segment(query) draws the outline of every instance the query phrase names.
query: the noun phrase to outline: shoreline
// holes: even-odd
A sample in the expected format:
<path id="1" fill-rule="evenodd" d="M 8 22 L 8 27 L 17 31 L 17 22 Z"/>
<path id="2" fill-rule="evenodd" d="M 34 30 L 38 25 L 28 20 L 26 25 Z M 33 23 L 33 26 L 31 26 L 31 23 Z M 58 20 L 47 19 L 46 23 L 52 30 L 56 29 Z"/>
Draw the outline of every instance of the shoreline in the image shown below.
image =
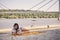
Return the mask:
<path id="1" fill-rule="evenodd" d="M 60 29 L 60 25 L 49 25 L 49 28 L 47 28 L 47 26 L 45 27 L 40 26 L 42 27 L 39 26 L 35 27 L 24 27 L 24 28 L 29 30 L 32 31 L 42 31 L 49 30 Z M 3 29 L 0 29 L 0 33 L 8 33 L 12 31 L 12 28 L 7 28 Z"/>

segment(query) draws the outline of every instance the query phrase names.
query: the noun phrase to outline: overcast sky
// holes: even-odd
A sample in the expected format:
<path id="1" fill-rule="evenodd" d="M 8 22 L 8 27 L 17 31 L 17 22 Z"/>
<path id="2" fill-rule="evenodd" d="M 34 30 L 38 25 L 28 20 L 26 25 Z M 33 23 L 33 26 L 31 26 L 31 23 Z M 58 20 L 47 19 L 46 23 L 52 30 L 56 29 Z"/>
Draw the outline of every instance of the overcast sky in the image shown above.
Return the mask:
<path id="1" fill-rule="evenodd" d="M 10 9 L 23 9 L 27 10 L 40 2 L 44 0 L 0 0 L 0 2 L 1 3 L 5 5 L 6 6 Z M 49 11 L 59 11 L 59 1 L 57 0 L 58 1 L 55 5 L 48 10 Z M 47 9 L 47 7 L 48 9 L 50 5 L 51 6 L 56 0 L 52 0 L 52 2 L 51 2 L 47 5 L 44 7 L 38 10 L 42 11 L 46 11 Z M 51 0 L 46 0 L 45 2 L 34 8 L 31 10 L 36 10 L 41 6 L 48 2 L 49 1 Z M 3 9 L 1 8 L 2 6 L 4 8 L 6 8 L 1 5 L 0 3 L 0 5 L 1 6 L 0 9 Z"/>

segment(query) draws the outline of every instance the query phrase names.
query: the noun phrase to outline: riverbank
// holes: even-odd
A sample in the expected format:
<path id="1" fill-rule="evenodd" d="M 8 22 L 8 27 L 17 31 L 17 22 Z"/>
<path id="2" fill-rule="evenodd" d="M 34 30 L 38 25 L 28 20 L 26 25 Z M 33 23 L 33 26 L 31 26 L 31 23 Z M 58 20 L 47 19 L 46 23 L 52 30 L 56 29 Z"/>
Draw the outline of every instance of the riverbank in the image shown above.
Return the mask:
<path id="1" fill-rule="evenodd" d="M 46 25 L 48 26 L 46 26 L 42 27 L 44 26 L 40 26 L 28 27 L 23 27 L 26 29 L 32 31 L 42 31 L 49 30 L 60 29 L 60 25 Z M 8 28 L 4 29 L 0 29 L 0 33 L 8 33 L 12 31 L 12 28 Z M 49 28 L 47 27 L 49 26 Z"/>

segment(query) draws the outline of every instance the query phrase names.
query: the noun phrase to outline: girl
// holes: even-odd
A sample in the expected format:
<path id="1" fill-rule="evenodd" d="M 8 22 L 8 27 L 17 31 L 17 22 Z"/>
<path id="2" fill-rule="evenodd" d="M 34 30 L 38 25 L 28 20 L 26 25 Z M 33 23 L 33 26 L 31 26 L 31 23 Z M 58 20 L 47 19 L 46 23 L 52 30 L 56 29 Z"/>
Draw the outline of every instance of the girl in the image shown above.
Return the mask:
<path id="1" fill-rule="evenodd" d="M 22 32 L 22 27 L 19 28 L 19 26 L 16 22 L 13 26 L 12 32 L 13 36 L 15 34 L 21 34 Z"/>
<path id="2" fill-rule="evenodd" d="M 19 29 L 19 25 L 16 23 L 15 23 L 12 30 L 12 35 L 20 35 L 21 34 L 22 36 L 22 32 L 24 34 L 25 33 L 30 31 L 24 28 L 22 28 L 22 25 Z"/>

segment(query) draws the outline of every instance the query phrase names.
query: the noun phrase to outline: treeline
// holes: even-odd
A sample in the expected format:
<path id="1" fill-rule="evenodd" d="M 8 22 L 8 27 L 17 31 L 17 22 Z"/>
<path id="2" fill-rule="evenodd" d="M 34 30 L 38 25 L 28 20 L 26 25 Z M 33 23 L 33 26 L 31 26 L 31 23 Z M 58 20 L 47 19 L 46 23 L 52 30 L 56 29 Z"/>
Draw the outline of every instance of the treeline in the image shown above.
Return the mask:
<path id="1" fill-rule="evenodd" d="M 12 10 L 0 9 L 0 18 L 8 18 L 6 19 L 14 18 L 12 19 L 17 18 L 57 18 L 58 16 L 58 12 L 47 12 L 34 10 L 19 10 L 15 9 L 17 10 Z"/>
<path id="2" fill-rule="evenodd" d="M 57 18 L 58 17 L 58 13 L 12 13 L 14 14 L 2 13 L 4 14 L 0 14 L 0 18 L 8 18 L 6 19 L 14 18 L 12 19 L 17 18 Z"/>

